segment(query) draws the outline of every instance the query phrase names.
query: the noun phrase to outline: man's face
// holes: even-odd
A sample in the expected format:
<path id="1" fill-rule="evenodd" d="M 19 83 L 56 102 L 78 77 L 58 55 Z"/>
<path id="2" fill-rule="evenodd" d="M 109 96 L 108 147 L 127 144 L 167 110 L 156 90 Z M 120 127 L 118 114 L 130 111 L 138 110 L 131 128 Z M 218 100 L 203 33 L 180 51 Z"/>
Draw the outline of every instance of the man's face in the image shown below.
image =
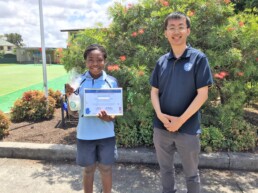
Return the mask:
<path id="1" fill-rule="evenodd" d="M 166 29 L 165 32 L 165 36 L 168 40 L 171 46 L 182 46 L 186 45 L 187 37 L 189 36 L 190 32 L 190 28 L 187 28 L 186 19 L 184 18 L 180 18 L 182 19 L 172 19 L 168 20 L 168 24 Z"/>

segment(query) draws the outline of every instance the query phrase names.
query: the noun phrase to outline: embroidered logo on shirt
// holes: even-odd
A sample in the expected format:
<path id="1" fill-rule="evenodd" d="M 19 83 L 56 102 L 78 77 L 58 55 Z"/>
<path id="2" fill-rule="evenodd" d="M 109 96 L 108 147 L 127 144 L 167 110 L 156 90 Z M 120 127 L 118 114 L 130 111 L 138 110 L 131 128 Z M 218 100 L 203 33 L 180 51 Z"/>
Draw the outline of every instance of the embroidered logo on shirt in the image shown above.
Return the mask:
<path id="1" fill-rule="evenodd" d="M 90 108 L 86 108 L 85 110 L 86 114 L 90 114 L 91 110 L 90 112 Z"/>
<path id="2" fill-rule="evenodd" d="M 190 71 L 192 68 L 193 64 L 191 63 L 186 63 L 184 66 L 184 70 L 186 71 Z"/>

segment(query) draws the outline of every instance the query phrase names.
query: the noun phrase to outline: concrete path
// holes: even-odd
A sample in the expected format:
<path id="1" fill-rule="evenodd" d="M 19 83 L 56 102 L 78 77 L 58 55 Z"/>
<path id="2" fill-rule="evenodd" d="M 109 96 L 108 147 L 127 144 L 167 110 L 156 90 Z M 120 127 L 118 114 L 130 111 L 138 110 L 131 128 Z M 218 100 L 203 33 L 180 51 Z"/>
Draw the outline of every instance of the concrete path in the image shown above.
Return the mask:
<path id="1" fill-rule="evenodd" d="M 0 158 L 0 192 L 3 193 L 83 193 L 82 186 L 82 181 L 81 168 L 74 163 L 73 161 L 65 162 L 19 159 L 7 158 Z M 157 164 L 126 164 L 118 163 L 114 166 L 113 179 L 113 193 L 161 193 L 159 170 Z M 202 193 L 258 193 L 258 172 L 248 172 L 246 171 L 202 169 L 200 170 L 202 182 Z M 180 168 L 177 168 L 177 180 L 178 193 L 186 193 L 182 171 Z M 100 193 L 101 191 L 99 176 L 97 171 L 95 180 L 94 193 Z"/>

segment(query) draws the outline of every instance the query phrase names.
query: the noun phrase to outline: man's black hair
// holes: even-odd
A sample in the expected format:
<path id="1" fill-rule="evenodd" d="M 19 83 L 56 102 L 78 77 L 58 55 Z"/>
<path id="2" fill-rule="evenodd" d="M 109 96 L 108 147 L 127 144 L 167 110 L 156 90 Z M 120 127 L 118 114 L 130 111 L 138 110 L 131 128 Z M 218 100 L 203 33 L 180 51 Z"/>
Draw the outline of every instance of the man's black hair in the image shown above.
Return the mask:
<path id="1" fill-rule="evenodd" d="M 190 18 L 183 13 L 181 12 L 174 12 L 170 14 L 165 18 L 164 23 L 164 30 L 168 29 L 167 28 L 168 22 L 170 19 L 180 19 L 185 18 L 186 20 L 187 29 L 188 28 L 190 28 Z"/>

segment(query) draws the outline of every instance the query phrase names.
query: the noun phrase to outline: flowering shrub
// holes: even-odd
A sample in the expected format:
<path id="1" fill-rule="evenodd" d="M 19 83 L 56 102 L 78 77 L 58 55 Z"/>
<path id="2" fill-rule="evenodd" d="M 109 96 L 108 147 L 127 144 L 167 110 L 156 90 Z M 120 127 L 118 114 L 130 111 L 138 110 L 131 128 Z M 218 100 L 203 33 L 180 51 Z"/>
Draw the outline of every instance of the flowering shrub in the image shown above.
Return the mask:
<path id="1" fill-rule="evenodd" d="M 99 33 L 90 33 L 86 30 L 73 40 L 72 44 L 77 46 L 69 47 L 64 56 L 64 63 L 67 70 L 77 67 L 83 71 L 84 63 L 77 63 L 82 60 L 82 53 L 87 44 L 96 43 L 102 44 L 107 48 L 108 56 L 108 64 L 106 69 L 108 73 L 116 77 L 124 91 L 124 116 L 117 119 L 116 130 L 118 138 L 118 143 L 123 146 L 127 146 L 152 145 L 152 128 L 153 110 L 150 100 L 150 93 L 149 78 L 157 60 L 160 56 L 171 49 L 164 35 L 163 27 L 164 19 L 168 14 L 174 11 L 180 11 L 185 13 L 191 18 L 191 34 L 188 41 L 194 47 L 201 50 L 208 56 L 214 77 L 214 86 L 210 88 L 210 96 L 203 109 L 203 123 L 205 128 L 219 128 L 225 139 L 236 140 L 238 144 L 243 144 L 245 138 L 250 139 L 246 146 L 238 145 L 234 145 L 230 142 L 222 144 L 221 149 L 237 151 L 252 149 L 255 145 L 255 128 L 244 121 L 243 116 L 243 108 L 249 101 L 255 101 L 258 97 L 257 91 L 258 70 L 257 59 L 258 55 L 256 47 L 258 40 L 256 36 L 258 26 L 256 16 L 249 12 L 242 12 L 238 14 L 234 14 L 234 5 L 231 1 L 223 0 L 197 0 L 193 2 L 185 0 L 140 0 L 138 4 L 123 5 L 119 3 L 115 3 L 109 10 L 109 14 L 113 20 L 108 29 L 97 29 Z M 237 141 L 230 133 L 231 130 L 242 130 L 243 128 L 247 129 L 248 133 L 242 132 L 235 132 L 240 134 Z M 235 121 L 243 122 L 240 129 L 235 127 Z M 253 93 L 249 96 L 245 93 Z M 212 148 L 215 150 L 219 148 Z"/>
<path id="2" fill-rule="evenodd" d="M 22 98 L 16 100 L 13 107 L 11 109 L 11 119 L 13 122 L 30 121 L 38 121 L 52 118 L 54 113 L 55 107 L 55 99 L 53 99 L 50 95 L 47 100 L 42 91 L 33 90 L 31 91 L 24 92 Z"/>
<path id="3" fill-rule="evenodd" d="M 62 95 L 61 91 L 58 90 L 54 91 L 53 89 L 49 89 L 48 91 L 48 95 L 52 97 L 55 101 L 55 108 L 60 108 L 61 106 L 61 99 Z"/>
<path id="4" fill-rule="evenodd" d="M 1 139 L 9 133 L 8 130 L 10 126 L 10 121 L 8 117 L 1 111 L 0 112 L 0 139 Z"/>

